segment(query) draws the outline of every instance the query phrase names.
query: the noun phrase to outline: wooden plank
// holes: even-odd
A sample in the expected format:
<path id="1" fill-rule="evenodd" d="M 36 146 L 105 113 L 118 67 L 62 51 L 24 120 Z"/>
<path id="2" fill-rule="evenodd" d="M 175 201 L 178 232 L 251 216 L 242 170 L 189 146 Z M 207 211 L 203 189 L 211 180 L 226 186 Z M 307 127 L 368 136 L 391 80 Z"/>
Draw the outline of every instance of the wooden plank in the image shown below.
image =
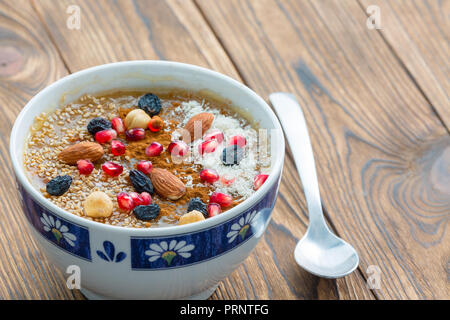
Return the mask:
<path id="1" fill-rule="evenodd" d="M 161 59 L 185 62 L 207 67 L 214 66 L 223 70 L 228 70 L 227 74 L 232 77 L 237 78 L 237 74 L 226 54 L 223 50 L 208 50 L 210 45 L 219 46 L 213 34 L 208 30 L 195 6 L 189 1 L 138 1 L 125 1 L 121 0 L 114 3 L 105 0 L 92 2 L 88 0 L 76 1 L 58 1 L 58 5 L 52 1 L 37 1 L 33 2 L 46 24 L 65 61 L 71 72 L 101 64 L 119 61 L 142 59 Z M 71 30 L 65 27 L 68 15 L 64 12 L 69 5 L 78 5 L 80 9 L 80 30 Z M 52 10 L 60 12 L 57 18 L 53 16 Z"/>
<path id="2" fill-rule="evenodd" d="M 447 266 L 449 262 L 450 238 L 447 228 L 450 210 L 449 183 L 450 139 L 448 133 L 429 104 L 378 33 L 366 28 L 366 14 L 356 1 L 281 1 L 271 0 L 249 1 L 215 1 L 198 0 L 197 2 L 246 82 L 264 97 L 274 91 L 288 91 L 296 93 L 305 112 L 314 148 L 324 206 L 339 234 L 355 246 L 361 257 L 360 272 L 368 278 L 371 265 L 380 267 L 381 290 L 374 290 L 378 298 L 392 299 L 405 298 L 449 298 Z M 287 168 L 284 179 L 297 179 Z M 233 23 L 227 22 L 233 16 Z"/>
<path id="3" fill-rule="evenodd" d="M 375 0 L 360 0 L 364 9 L 371 5 L 379 6 L 381 22 L 379 31 L 393 49 L 433 106 L 448 129 L 450 129 L 450 81 L 449 77 L 450 71 L 450 49 L 449 45 L 450 31 L 449 19 L 450 1 L 420 0 L 405 0 L 397 1 Z"/>
<path id="4" fill-rule="evenodd" d="M 17 114 L 31 97 L 40 90 L 55 80 L 63 76 L 67 73 L 56 51 L 29 2 L 25 0 L 17 1 L 0 1 L 0 119 L 2 125 L 0 129 L 0 166 L 4 169 L 0 170 L 0 257 L 0 299 L 66 299 L 82 296 L 77 292 L 71 292 L 66 288 L 63 276 L 53 266 L 49 264 L 34 242 L 30 234 L 30 230 L 20 207 L 17 190 L 11 187 L 15 182 L 12 172 L 12 165 L 8 156 L 9 134 Z"/>
<path id="5" fill-rule="evenodd" d="M 113 3 L 106 1 L 57 1 L 44 0 L 34 2 L 40 15 L 45 22 L 68 67 L 72 71 L 98 64 L 129 59 L 163 59 L 186 62 L 208 67 L 239 79 L 237 71 L 192 1 L 117 1 Z M 268 234 L 257 247 L 255 251 L 244 264 L 222 283 L 212 299 L 248 299 L 259 298 L 263 299 L 328 298 L 333 299 L 340 298 L 338 288 L 345 288 L 342 298 L 347 298 L 350 291 L 361 297 L 373 298 L 370 292 L 360 284 L 364 282 L 360 274 L 355 273 L 345 281 L 320 280 L 303 271 L 296 266 L 291 253 L 295 243 L 305 231 L 306 217 L 304 209 L 304 200 L 298 181 L 285 177 L 281 189 L 284 200 L 279 200 L 275 210 L 273 222 L 269 226 Z M 70 4 L 78 4 L 81 10 L 81 29 L 76 31 L 65 28 L 65 8 Z M 292 162 L 289 158 L 286 164 L 286 168 L 292 168 Z M 90 49 L 84 55 L 84 51 L 88 44 Z M 299 212 L 292 211 L 293 207 L 300 208 Z"/>

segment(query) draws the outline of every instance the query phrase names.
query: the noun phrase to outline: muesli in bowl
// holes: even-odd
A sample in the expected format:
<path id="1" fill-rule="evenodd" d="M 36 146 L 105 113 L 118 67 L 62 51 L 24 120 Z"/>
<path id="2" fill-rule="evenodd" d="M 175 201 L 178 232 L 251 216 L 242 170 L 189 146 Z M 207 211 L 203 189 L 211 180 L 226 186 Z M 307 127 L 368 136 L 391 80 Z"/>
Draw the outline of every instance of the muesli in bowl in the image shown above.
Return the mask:
<path id="1" fill-rule="evenodd" d="M 231 107 L 227 102 L 197 93 L 174 89 L 147 92 L 137 91 L 117 91 L 94 95 L 84 95 L 76 101 L 37 117 L 30 133 L 24 154 L 24 163 L 27 174 L 34 187 L 57 206 L 75 215 L 94 221 L 117 226 L 141 228 L 180 225 L 205 220 L 227 211 L 250 197 L 267 179 L 270 169 L 269 150 L 265 134 L 258 134 L 258 125 Z"/>
<path id="2" fill-rule="evenodd" d="M 86 297 L 96 299 L 154 299 L 207 298 L 217 286 L 219 281 L 231 273 L 250 253 L 264 234 L 271 217 L 278 191 L 285 155 L 283 134 L 277 118 L 264 100 L 244 85 L 224 75 L 198 66 L 166 61 L 130 61 L 103 65 L 80 71 L 58 80 L 32 98 L 16 119 L 10 138 L 10 153 L 25 216 L 30 228 L 24 227 L 24 232 L 30 232 L 39 247 L 64 276 L 70 270 L 78 270 L 79 286 Z M 145 102 L 138 105 L 141 99 L 160 102 L 161 110 L 155 115 Z M 186 137 L 191 119 L 200 120 L 192 141 Z M 223 149 L 240 150 L 244 151 L 223 161 Z M 263 153 L 256 147 L 261 141 L 267 140 L 267 164 Z M 184 224 L 179 223 L 194 210 L 193 219 Z M 159 214 L 148 210 L 158 205 Z M 269 175 L 266 179 L 254 179 L 261 175 Z M 188 209 L 192 201 L 195 210 Z"/>

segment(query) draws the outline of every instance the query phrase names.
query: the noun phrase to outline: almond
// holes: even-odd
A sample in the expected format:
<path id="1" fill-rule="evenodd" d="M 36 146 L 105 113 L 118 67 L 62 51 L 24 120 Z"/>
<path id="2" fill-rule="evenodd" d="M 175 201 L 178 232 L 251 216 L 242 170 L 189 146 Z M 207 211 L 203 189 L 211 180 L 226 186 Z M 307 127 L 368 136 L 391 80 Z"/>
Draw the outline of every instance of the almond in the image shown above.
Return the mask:
<path id="1" fill-rule="evenodd" d="M 186 189 L 184 184 L 180 179 L 170 172 L 164 169 L 158 168 L 153 168 L 149 175 L 154 188 L 157 193 L 162 197 L 166 198 L 170 200 L 176 200 L 182 197 L 186 193 Z"/>
<path id="2" fill-rule="evenodd" d="M 197 139 L 201 138 L 206 131 L 210 129 L 211 126 L 214 119 L 214 115 L 212 113 L 208 113 L 204 112 L 205 113 L 200 113 L 196 115 L 189 119 L 184 128 L 190 135 L 190 137 L 183 137 L 184 142 L 188 143 Z M 191 139 L 191 141 L 187 141 L 185 140 Z"/>
<path id="3" fill-rule="evenodd" d="M 81 142 L 70 146 L 65 149 L 58 154 L 58 159 L 63 162 L 72 165 L 76 164 L 78 160 L 83 160 L 81 159 L 89 160 L 93 162 L 97 161 L 103 156 L 104 152 L 103 148 L 100 144 L 93 142 Z"/>

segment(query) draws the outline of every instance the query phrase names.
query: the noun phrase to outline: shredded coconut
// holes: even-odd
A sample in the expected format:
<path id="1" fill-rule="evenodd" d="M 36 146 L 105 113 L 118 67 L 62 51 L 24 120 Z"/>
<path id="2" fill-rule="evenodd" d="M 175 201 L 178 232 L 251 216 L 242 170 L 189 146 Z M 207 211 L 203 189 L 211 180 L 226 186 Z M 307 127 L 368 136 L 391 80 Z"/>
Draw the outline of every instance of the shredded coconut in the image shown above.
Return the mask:
<path id="1" fill-rule="evenodd" d="M 216 171 L 220 177 L 230 181 L 234 180 L 232 184 L 226 185 L 220 180 L 214 183 L 215 191 L 229 194 L 237 198 L 245 199 L 249 197 L 254 193 L 253 182 L 256 175 L 260 173 L 261 162 L 258 166 L 258 136 L 256 131 L 249 125 L 245 125 L 245 121 L 236 117 L 227 116 L 222 114 L 216 109 L 210 109 L 207 105 L 201 104 L 197 101 L 193 100 L 188 102 L 183 102 L 180 106 L 175 109 L 175 113 L 181 113 L 186 116 L 185 121 L 178 126 L 183 127 L 190 118 L 199 113 L 208 112 L 214 114 L 214 120 L 210 129 L 217 129 L 223 132 L 225 139 L 214 152 L 200 155 L 198 151 L 199 146 L 203 141 L 199 139 L 191 143 L 192 151 L 192 159 L 195 164 L 199 164 L 206 169 L 212 169 Z M 227 146 L 227 142 L 231 137 L 236 135 L 241 135 L 245 137 L 247 141 L 244 158 L 240 161 L 238 165 L 227 166 L 222 163 L 222 157 L 223 149 Z M 267 168 L 262 168 L 261 171 L 267 171 Z"/>

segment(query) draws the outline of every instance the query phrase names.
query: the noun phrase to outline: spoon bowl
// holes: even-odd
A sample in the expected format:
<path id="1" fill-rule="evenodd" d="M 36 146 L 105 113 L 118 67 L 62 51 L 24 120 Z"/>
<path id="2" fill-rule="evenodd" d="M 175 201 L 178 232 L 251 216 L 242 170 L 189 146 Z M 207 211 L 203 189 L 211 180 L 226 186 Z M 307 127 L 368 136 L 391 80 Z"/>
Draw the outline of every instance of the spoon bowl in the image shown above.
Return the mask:
<path id="1" fill-rule="evenodd" d="M 338 278 L 348 275 L 356 269 L 359 263 L 359 258 L 354 248 L 346 242 L 333 234 L 329 232 L 318 238 L 312 237 L 308 231 L 303 238 L 297 243 L 294 253 L 295 260 L 302 268 L 315 275 L 327 278 Z"/>

